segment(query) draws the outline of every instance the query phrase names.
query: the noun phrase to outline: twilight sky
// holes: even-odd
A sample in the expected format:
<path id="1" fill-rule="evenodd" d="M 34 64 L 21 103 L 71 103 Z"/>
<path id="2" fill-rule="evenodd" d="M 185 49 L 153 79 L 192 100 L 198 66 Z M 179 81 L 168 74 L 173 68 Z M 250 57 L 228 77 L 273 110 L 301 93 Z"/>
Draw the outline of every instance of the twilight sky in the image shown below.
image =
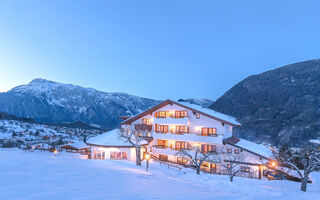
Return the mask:
<path id="1" fill-rule="evenodd" d="M 0 0 L 0 91 L 6 91 L 17 85 L 24 84 L 35 78 L 43 78 L 60 82 L 75 84 L 108 92 L 124 92 L 156 99 L 174 99 L 192 97 L 203 97 L 216 99 L 238 82 L 250 75 L 259 73 L 298 61 L 320 58 L 320 0 L 240 0 L 211 0 L 205 1 L 167 0 L 112 0 L 90 1 L 75 0 L 35 1 Z"/>

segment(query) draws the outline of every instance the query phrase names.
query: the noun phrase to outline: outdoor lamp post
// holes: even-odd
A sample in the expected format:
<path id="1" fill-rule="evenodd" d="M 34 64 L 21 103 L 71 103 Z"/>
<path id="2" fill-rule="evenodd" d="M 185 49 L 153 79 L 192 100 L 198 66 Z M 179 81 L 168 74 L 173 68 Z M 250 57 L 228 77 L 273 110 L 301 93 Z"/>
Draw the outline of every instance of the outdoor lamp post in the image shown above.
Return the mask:
<path id="1" fill-rule="evenodd" d="M 148 171 L 149 164 L 150 154 L 145 154 L 146 164 L 146 171 Z"/>
<path id="2" fill-rule="evenodd" d="M 56 148 L 54 151 L 54 155 L 57 156 L 58 150 Z"/>

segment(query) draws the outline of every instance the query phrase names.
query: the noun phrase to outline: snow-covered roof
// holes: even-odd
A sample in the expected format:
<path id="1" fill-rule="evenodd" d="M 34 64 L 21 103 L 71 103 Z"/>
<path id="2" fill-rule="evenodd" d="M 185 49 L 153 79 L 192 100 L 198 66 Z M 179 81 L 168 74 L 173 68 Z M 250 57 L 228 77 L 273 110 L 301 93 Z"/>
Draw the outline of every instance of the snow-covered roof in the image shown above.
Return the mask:
<path id="1" fill-rule="evenodd" d="M 315 140 L 310 140 L 310 143 L 317 144 L 319 144 L 320 146 L 320 140 L 318 139 L 313 139 Z"/>
<path id="2" fill-rule="evenodd" d="M 231 123 L 235 125 L 242 125 L 238 122 L 237 122 L 235 118 L 218 112 L 208 108 L 202 107 L 198 105 L 187 102 L 180 102 L 178 103 L 183 105 L 199 111 L 207 114 L 217 118 Z"/>
<path id="3" fill-rule="evenodd" d="M 148 109 L 143 112 L 131 117 L 131 118 L 125 120 L 120 124 L 125 124 L 130 123 L 148 114 L 157 110 L 166 105 L 170 104 L 174 104 L 185 107 L 185 108 L 200 112 L 215 119 L 223 122 L 228 123 L 232 125 L 238 126 L 242 125 L 238 122 L 237 122 L 235 118 L 224 114 L 220 113 L 208 108 L 202 107 L 198 105 L 189 103 L 190 102 L 177 102 L 167 99 L 169 100 L 164 101 L 157 105 L 153 107 Z"/>
<path id="4" fill-rule="evenodd" d="M 89 146 L 87 144 L 81 141 L 76 141 L 76 142 L 69 144 L 63 145 L 61 146 L 65 146 L 68 145 L 78 149 L 86 148 Z"/>
<path id="5" fill-rule="evenodd" d="M 128 142 L 125 142 L 123 138 L 120 137 L 121 131 L 120 133 L 120 129 L 114 129 L 110 131 L 109 131 L 95 137 L 91 138 L 88 141 L 87 139 L 87 144 L 103 146 L 111 146 L 109 147 L 115 146 L 119 147 L 124 146 L 122 147 L 134 146 Z M 142 141 L 142 145 L 147 144 L 149 143 L 146 141 Z"/>
<path id="6" fill-rule="evenodd" d="M 273 157 L 273 154 L 271 149 L 261 144 L 258 144 L 244 139 L 238 138 L 236 139 L 238 140 L 230 140 L 236 137 L 232 137 L 224 140 L 226 142 L 229 144 L 233 145 L 246 150 L 248 151 L 270 159 Z"/>

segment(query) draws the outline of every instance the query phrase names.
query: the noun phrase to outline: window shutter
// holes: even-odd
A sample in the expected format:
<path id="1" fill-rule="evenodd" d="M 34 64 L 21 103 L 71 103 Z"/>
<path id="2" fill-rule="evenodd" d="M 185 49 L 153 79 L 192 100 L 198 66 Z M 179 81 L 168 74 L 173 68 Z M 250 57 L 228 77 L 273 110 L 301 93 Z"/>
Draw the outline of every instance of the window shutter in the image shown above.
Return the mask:
<path id="1" fill-rule="evenodd" d="M 155 132 L 158 133 L 158 126 L 159 125 L 155 124 Z"/>
<path id="2" fill-rule="evenodd" d="M 187 133 L 189 133 L 189 127 L 187 127 Z"/>

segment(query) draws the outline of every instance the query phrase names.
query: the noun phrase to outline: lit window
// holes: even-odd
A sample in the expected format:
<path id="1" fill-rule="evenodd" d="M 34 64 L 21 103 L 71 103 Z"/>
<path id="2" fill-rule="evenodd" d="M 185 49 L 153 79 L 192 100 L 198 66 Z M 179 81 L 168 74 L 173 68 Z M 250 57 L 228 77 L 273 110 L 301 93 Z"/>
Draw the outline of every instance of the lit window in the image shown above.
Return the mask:
<path id="1" fill-rule="evenodd" d="M 234 153 L 237 154 L 239 154 L 239 149 L 234 149 Z"/>
<path id="2" fill-rule="evenodd" d="M 142 124 L 144 124 L 151 125 L 152 123 L 151 118 L 142 118 Z"/>
<path id="3" fill-rule="evenodd" d="M 227 151 L 227 153 L 232 153 L 232 149 L 230 148 L 228 148 Z"/>
<path id="4" fill-rule="evenodd" d="M 187 127 L 185 126 L 176 126 L 176 133 L 187 133 Z"/>
<path id="5" fill-rule="evenodd" d="M 196 119 L 200 119 L 200 114 L 197 114 L 196 117 Z"/>
<path id="6" fill-rule="evenodd" d="M 201 131 L 201 135 L 204 136 L 217 136 L 217 132 L 216 128 L 202 128 Z"/>

